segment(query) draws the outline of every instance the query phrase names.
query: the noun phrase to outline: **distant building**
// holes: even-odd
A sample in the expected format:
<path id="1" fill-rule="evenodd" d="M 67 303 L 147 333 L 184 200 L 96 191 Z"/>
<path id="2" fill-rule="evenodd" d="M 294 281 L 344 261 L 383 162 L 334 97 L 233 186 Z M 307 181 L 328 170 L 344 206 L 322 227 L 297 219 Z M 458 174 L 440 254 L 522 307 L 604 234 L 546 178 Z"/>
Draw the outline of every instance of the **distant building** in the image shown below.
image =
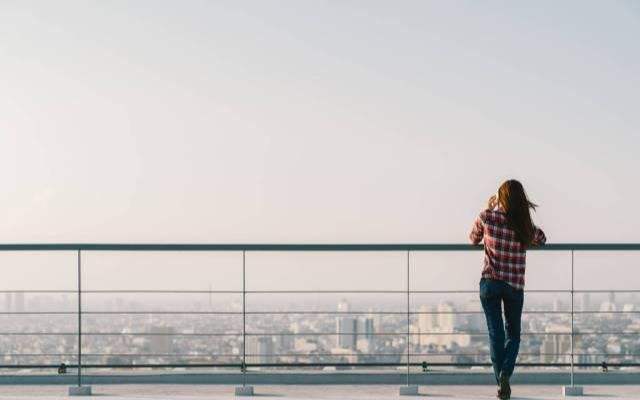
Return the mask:
<path id="1" fill-rule="evenodd" d="M 553 311 L 555 312 L 559 312 L 563 311 L 563 305 L 562 301 L 558 298 L 555 298 L 553 301 Z"/>
<path id="2" fill-rule="evenodd" d="M 247 355 L 247 363 L 275 363 L 275 348 L 273 338 L 270 336 L 246 336 L 247 344 L 245 349 Z"/>
<path id="3" fill-rule="evenodd" d="M 372 343 L 370 339 L 363 338 L 365 339 L 362 339 L 358 340 L 357 345 L 357 349 L 359 352 L 366 353 L 370 353 L 372 350 Z"/>
<path id="4" fill-rule="evenodd" d="M 350 310 L 350 306 L 347 300 L 343 299 L 338 303 L 337 310 L 339 312 L 349 312 Z"/>
<path id="5" fill-rule="evenodd" d="M 374 334 L 374 318 L 372 317 L 367 317 L 364 321 L 364 328 L 363 333 L 365 338 L 370 341 L 373 340 Z"/>
<path id="6" fill-rule="evenodd" d="M 294 341 L 295 337 L 291 331 L 284 331 L 283 334 L 276 337 L 276 352 L 286 353 L 294 348 Z"/>
<path id="7" fill-rule="evenodd" d="M 617 311 L 615 303 L 610 301 L 606 301 L 601 303 L 599 312 L 613 312 Z"/>
<path id="8" fill-rule="evenodd" d="M 486 326 L 486 320 L 482 312 L 482 307 L 479 299 L 475 299 L 467 302 L 464 309 L 466 312 L 470 312 L 470 314 L 465 314 L 461 322 L 464 327 L 465 331 L 469 331 L 476 332 L 483 330 Z"/>
<path id="9" fill-rule="evenodd" d="M 428 306 L 424 305 L 419 308 L 420 313 L 418 318 L 419 346 L 440 346 L 450 348 L 454 346 L 467 347 L 471 341 L 471 335 L 462 332 L 468 328 L 469 324 L 476 324 L 477 320 L 469 318 L 461 318 L 459 314 L 456 314 L 456 309 L 452 302 L 442 302 L 434 309 Z M 470 305 L 466 307 L 474 307 L 474 305 Z"/>
<path id="10" fill-rule="evenodd" d="M 597 349 L 593 347 L 590 347 L 577 355 L 577 363 L 582 364 L 596 364 L 601 362 L 604 360 L 598 353 Z M 582 367 L 585 368 L 590 368 L 588 367 Z"/>
<path id="11" fill-rule="evenodd" d="M 166 354 L 173 353 L 174 350 L 173 345 L 173 335 L 175 332 L 175 328 L 168 326 L 152 326 L 148 332 L 152 334 L 147 337 L 151 353 L 156 354 Z"/>
<path id="12" fill-rule="evenodd" d="M 338 331 L 337 339 L 339 348 L 348 349 L 356 349 L 357 345 L 358 326 L 358 322 L 356 318 L 352 317 L 338 317 L 337 322 L 337 333 Z"/>
<path id="13" fill-rule="evenodd" d="M 350 349 L 342 348 L 333 348 L 335 349 L 331 349 L 331 353 L 334 358 L 339 358 L 341 362 L 354 363 L 358 361 L 358 356 L 351 351 Z"/>
<path id="14" fill-rule="evenodd" d="M 338 315 L 336 320 L 337 332 L 337 346 L 338 348 L 355 350 L 357 347 L 358 319 L 351 315 Z M 343 300 L 338 304 L 337 311 L 343 313 L 348 313 L 350 309 L 349 303 Z"/>
<path id="15" fill-rule="evenodd" d="M 427 305 L 421 305 L 418 310 L 419 312 L 418 319 L 419 346 L 427 346 L 432 343 L 433 336 L 428 335 L 438 329 L 438 315 L 433 312 L 433 308 Z"/>
<path id="16" fill-rule="evenodd" d="M 569 356 L 571 345 L 571 336 L 566 333 L 570 333 L 570 328 L 563 325 L 547 325 L 544 332 L 556 332 L 559 334 L 546 334 L 542 342 L 541 349 L 541 360 L 546 363 L 561 362 L 565 362 L 569 361 Z"/>
<path id="17" fill-rule="evenodd" d="M 421 333 L 427 333 L 435 330 L 438 326 L 438 315 L 434 313 L 432 307 L 425 305 L 421 305 L 419 308 L 418 325 Z"/>
<path id="18" fill-rule="evenodd" d="M 438 325 L 441 332 L 451 332 L 456 330 L 458 326 L 459 322 L 458 314 L 455 314 L 455 308 L 452 302 L 443 302 L 438 305 Z"/>
<path id="19" fill-rule="evenodd" d="M 615 292 L 611 291 L 610 293 L 609 291 L 609 302 L 613 304 L 617 303 L 616 302 L 615 296 Z"/>
<path id="20" fill-rule="evenodd" d="M 295 338 L 294 341 L 294 350 L 297 352 L 306 353 L 310 353 L 318 350 L 318 346 L 317 343 L 312 341 L 307 338 L 302 337 L 300 338 Z"/>

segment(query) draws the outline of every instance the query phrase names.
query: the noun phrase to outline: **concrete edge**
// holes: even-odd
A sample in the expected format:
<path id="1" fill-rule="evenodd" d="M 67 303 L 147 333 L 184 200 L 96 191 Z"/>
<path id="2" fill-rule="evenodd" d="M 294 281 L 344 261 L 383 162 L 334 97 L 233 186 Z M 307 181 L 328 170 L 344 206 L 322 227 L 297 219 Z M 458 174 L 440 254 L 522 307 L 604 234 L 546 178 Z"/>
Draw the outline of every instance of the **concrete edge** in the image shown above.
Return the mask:
<path id="1" fill-rule="evenodd" d="M 371 385 L 380 384 L 400 386 L 406 384 L 407 374 L 395 373 L 353 373 L 349 372 L 333 373 L 279 373 L 258 371 L 246 374 L 246 383 L 252 385 L 262 384 L 283 385 L 314 385 L 348 384 L 353 385 Z M 83 382 L 87 385 L 126 384 L 206 384 L 239 385 L 243 383 L 242 373 L 157 373 L 151 374 L 83 375 Z M 410 374 L 411 384 L 420 385 L 491 385 L 496 383 L 492 373 L 481 372 L 455 373 L 444 372 L 432 372 L 424 374 Z M 640 383 L 640 372 L 609 372 L 607 373 L 576 373 L 574 379 L 575 385 L 630 385 Z M 75 385 L 77 377 L 69 375 L 0 375 L 0 385 L 47 385 L 56 384 Z M 510 381 L 514 384 L 545 385 L 567 385 L 570 381 L 570 373 L 516 372 Z"/>

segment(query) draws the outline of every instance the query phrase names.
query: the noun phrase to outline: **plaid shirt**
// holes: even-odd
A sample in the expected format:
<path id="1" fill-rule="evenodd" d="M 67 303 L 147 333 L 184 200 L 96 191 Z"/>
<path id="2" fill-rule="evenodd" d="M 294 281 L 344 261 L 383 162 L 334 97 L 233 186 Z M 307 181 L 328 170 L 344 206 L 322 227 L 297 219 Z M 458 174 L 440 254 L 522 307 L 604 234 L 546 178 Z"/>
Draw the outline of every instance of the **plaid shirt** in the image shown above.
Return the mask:
<path id="1" fill-rule="evenodd" d="M 485 253 L 482 277 L 504 281 L 516 289 L 523 289 L 526 263 L 526 248 L 516 239 L 515 232 L 508 227 L 505 214 L 500 208 L 482 211 L 476 219 L 470 234 L 470 240 L 475 246 L 484 240 L 484 249 Z M 545 245 L 546 237 L 542 230 L 534 226 L 535 230 L 532 246 Z"/>

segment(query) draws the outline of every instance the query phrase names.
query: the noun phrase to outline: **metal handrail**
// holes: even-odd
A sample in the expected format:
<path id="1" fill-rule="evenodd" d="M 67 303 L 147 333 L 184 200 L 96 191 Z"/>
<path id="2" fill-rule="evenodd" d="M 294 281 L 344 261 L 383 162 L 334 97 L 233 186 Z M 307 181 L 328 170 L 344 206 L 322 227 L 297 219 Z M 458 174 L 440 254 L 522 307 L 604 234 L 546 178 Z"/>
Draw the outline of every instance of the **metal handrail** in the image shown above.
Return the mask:
<path id="1" fill-rule="evenodd" d="M 195 332 L 183 333 L 177 332 L 173 333 L 153 332 L 82 332 L 81 336 L 193 336 L 221 336 L 225 337 L 242 336 L 242 333 L 210 332 Z M 573 333 L 561 331 L 557 332 L 548 332 L 521 332 L 521 336 L 543 336 L 556 335 L 560 336 L 567 335 L 581 336 L 596 335 L 638 335 L 638 331 L 574 331 Z M 324 332 L 246 332 L 244 336 L 271 336 L 275 337 L 282 336 L 353 336 L 355 333 Z M 487 331 L 452 331 L 448 332 L 410 332 L 408 336 L 454 336 L 458 335 L 481 336 L 488 335 Z M 30 332 L 0 332 L 0 336 L 77 336 L 79 332 Z M 407 332 L 374 332 L 368 334 L 372 336 L 406 336 Z"/>
<path id="2" fill-rule="evenodd" d="M 250 294 L 381 294 L 406 294 L 408 290 L 247 290 L 243 293 Z M 82 293 L 118 293 L 141 294 L 145 293 L 164 294 L 243 294 L 242 290 L 179 290 L 157 289 L 152 290 L 142 289 L 132 289 L 114 290 L 110 289 L 92 290 L 84 290 L 83 288 Z M 477 290 L 409 290 L 409 294 L 462 294 L 477 293 Z M 613 289 L 609 290 L 593 289 L 575 289 L 573 293 L 640 293 L 640 289 Z M 77 290 L 50 290 L 28 289 L 17 289 L 15 290 L 0 290 L 1 293 L 77 293 Z M 571 289 L 527 289 L 527 293 L 571 293 Z"/>
<path id="3" fill-rule="evenodd" d="M 300 368 L 337 367 L 406 367 L 406 363 L 391 362 L 387 363 L 378 362 L 354 363 L 296 363 L 292 362 L 288 363 L 246 363 L 221 363 L 155 363 L 121 364 L 108 363 L 104 364 L 82 364 L 81 369 L 122 369 L 153 368 L 157 369 L 168 368 L 242 368 L 243 364 L 246 368 L 256 367 L 283 368 L 295 367 Z M 601 367 L 601 363 L 518 363 L 518 366 L 525 367 L 568 367 L 572 366 L 579 367 Z M 59 364 L 26 364 L 22 365 L 8 364 L 0 364 L 0 369 L 55 369 L 59 367 Z M 491 367 L 492 363 L 451 363 L 429 362 L 428 367 Z M 616 368 L 623 367 L 640 367 L 640 363 L 607 363 L 608 367 Z M 419 367 L 423 365 L 422 362 L 412 362 L 408 365 L 412 367 Z M 78 364 L 71 364 L 66 364 L 66 368 L 77 368 Z"/>
<path id="4" fill-rule="evenodd" d="M 482 245 L 459 244 L 444 243 L 440 244 L 401 243 L 393 244 L 154 244 L 132 243 L 121 244 L 111 243 L 22 243 L 8 244 L 0 244 L 0 251 L 70 251 L 75 250 L 98 251 L 284 251 L 288 252 L 295 251 L 476 251 L 484 249 Z M 533 251 L 629 251 L 640 250 L 640 243 L 553 243 L 527 249 Z"/>
<path id="5" fill-rule="evenodd" d="M 112 356 L 123 357 L 171 357 L 178 358 L 183 357 L 187 358 L 192 357 L 207 357 L 211 358 L 216 357 L 238 357 L 238 354 L 230 353 L 217 353 L 214 355 L 207 353 L 198 354 L 180 353 L 82 353 L 86 357 L 108 357 Z M 329 356 L 333 357 L 352 356 L 363 355 L 360 353 L 343 353 L 339 354 L 329 353 L 314 353 L 310 354 L 298 353 L 274 353 L 269 355 L 270 356 L 302 357 L 317 356 Z M 411 356 L 433 357 L 468 356 L 484 356 L 489 357 L 490 353 L 462 353 L 458 352 L 454 353 L 428 353 L 421 352 L 417 353 L 411 352 Z M 0 353 L 0 357 L 10 356 L 11 357 L 44 357 L 67 356 L 75 356 L 75 353 Z M 640 353 L 631 353 L 621 355 L 617 353 L 592 353 L 576 352 L 575 355 L 605 356 L 615 358 L 630 356 L 635 357 L 640 356 Z M 551 352 L 536 353 L 534 352 L 519 352 L 519 356 L 535 356 L 539 355 L 552 356 L 570 356 L 570 352 L 559 353 Z M 367 356 L 401 356 L 406 354 L 406 352 L 390 352 L 386 353 L 366 353 Z M 246 356 L 262 356 L 265 354 L 257 353 L 247 353 Z"/>

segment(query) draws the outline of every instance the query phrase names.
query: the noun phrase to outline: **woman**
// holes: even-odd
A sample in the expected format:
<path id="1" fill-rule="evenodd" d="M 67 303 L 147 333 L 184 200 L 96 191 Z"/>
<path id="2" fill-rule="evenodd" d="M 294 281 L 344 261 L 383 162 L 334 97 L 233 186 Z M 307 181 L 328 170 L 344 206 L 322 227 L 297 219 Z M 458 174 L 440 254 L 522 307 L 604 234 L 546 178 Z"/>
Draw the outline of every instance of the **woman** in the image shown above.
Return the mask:
<path id="1" fill-rule="evenodd" d="M 523 293 L 526 258 L 526 249 L 531 246 L 543 245 L 546 241 L 545 233 L 533 224 L 529 209 L 535 209 L 536 205 L 529 201 L 521 183 L 515 180 L 508 180 L 501 185 L 496 195 L 490 196 L 487 209 L 481 212 L 475 221 L 470 236 L 471 242 L 476 245 L 483 241 L 485 254 L 480 287 L 480 298 L 486 318 L 489 335 L 491 358 L 496 379 L 499 386 L 497 396 L 501 399 L 509 399 L 511 392 L 509 380 L 513 372 L 519 348 L 520 340 L 521 316 L 524 297 Z M 502 306 L 504 302 L 504 323 L 502 316 Z"/>

